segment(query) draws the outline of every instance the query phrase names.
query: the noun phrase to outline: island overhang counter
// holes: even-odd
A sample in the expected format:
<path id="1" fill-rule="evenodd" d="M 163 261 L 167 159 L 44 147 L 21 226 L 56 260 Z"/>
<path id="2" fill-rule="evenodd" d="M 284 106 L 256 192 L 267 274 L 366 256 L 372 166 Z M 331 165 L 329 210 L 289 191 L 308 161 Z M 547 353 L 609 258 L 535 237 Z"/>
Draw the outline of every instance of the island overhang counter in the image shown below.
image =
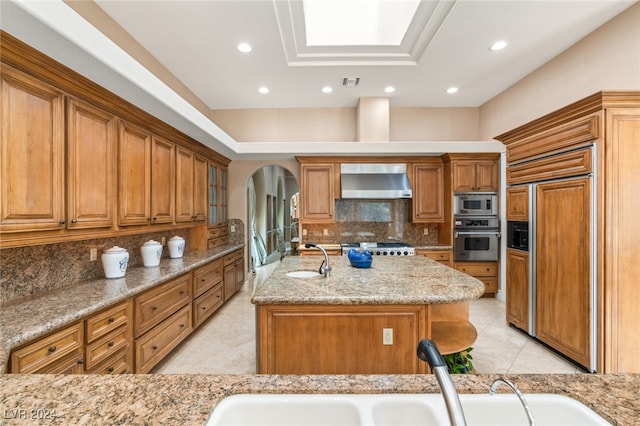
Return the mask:
<path id="1" fill-rule="evenodd" d="M 376 257 L 370 268 L 353 268 L 346 257 L 331 257 L 331 270 L 328 277 L 292 278 L 287 273 L 303 270 L 318 271 L 322 258 L 314 257 L 285 257 L 267 280 L 256 288 L 252 301 L 256 306 L 257 372 L 261 374 L 411 374 L 428 372 L 428 366 L 416 357 L 417 343 L 424 338 L 432 338 L 444 354 L 463 350 L 476 340 L 476 330 L 468 320 L 468 301 L 481 297 L 485 290 L 482 281 L 422 256 L 396 258 Z"/>

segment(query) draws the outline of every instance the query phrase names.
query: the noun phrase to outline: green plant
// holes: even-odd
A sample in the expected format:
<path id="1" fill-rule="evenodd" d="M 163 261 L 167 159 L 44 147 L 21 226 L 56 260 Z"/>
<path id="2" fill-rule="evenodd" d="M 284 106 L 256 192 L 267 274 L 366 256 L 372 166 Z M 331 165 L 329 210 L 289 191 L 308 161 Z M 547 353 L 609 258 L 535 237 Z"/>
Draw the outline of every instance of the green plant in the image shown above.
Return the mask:
<path id="1" fill-rule="evenodd" d="M 460 352 L 444 355 L 442 355 L 447 365 L 450 374 L 467 374 L 472 372 L 474 368 L 472 362 L 473 357 L 470 353 L 474 348 L 470 347 Z"/>

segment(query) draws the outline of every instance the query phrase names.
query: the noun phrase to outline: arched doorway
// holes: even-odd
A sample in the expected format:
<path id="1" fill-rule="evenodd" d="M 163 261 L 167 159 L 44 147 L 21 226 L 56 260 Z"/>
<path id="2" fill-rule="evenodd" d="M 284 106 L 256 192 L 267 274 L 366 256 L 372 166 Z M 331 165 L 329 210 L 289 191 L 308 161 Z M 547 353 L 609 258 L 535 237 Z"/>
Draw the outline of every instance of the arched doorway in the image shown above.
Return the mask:
<path id="1" fill-rule="evenodd" d="M 253 271 L 257 267 L 277 261 L 291 252 L 291 241 L 298 236 L 298 221 L 291 214 L 292 210 L 297 211 L 297 205 L 293 210 L 291 204 L 292 197 L 295 201 L 300 188 L 296 179 L 287 169 L 277 165 L 268 165 L 262 167 L 251 176 L 247 185 L 248 205 L 247 203 L 249 260 Z M 294 239 L 294 252 L 296 243 Z"/>

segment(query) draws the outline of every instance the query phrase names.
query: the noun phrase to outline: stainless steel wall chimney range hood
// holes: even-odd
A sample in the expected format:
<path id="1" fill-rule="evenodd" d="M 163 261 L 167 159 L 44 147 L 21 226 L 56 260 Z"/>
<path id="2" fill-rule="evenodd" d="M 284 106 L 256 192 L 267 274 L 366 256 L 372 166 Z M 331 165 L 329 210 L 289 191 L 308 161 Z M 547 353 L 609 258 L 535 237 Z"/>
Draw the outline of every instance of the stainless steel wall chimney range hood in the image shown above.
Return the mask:
<path id="1" fill-rule="evenodd" d="M 370 164 L 341 164 L 341 197 L 349 199 L 387 199 L 412 198 L 412 189 L 406 172 L 407 168 L 406 164 L 381 164 L 374 163 Z"/>

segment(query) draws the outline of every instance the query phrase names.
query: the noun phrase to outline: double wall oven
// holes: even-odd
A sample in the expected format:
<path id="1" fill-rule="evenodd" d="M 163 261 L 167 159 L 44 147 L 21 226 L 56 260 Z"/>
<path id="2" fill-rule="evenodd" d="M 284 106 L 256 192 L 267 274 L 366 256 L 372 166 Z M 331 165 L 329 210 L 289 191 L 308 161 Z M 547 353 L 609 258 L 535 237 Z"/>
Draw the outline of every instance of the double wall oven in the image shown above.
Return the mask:
<path id="1" fill-rule="evenodd" d="M 500 224 L 497 214 L 497 193 L 455 193 L 454 198 L 454 261 L 497 261 L 499 257 Z"/>

